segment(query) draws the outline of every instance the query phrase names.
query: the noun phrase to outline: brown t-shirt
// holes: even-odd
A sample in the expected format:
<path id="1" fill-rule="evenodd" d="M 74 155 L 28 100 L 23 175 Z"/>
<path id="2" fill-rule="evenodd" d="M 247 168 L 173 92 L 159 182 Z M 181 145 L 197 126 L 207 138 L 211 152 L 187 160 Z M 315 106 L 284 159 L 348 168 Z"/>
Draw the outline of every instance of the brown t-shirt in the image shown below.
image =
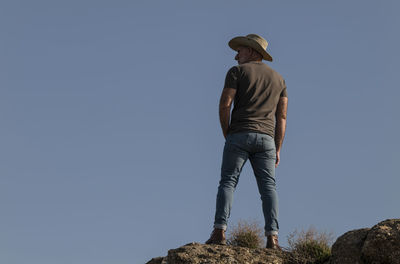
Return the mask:
<path id="1" fill-rule="evenodd" d="M 246 131 L 253 131 L 267 134 L 274 137 L 275 129 L 275 114 L 277 105 L 280 97 L 287 97 L 287 94 L 285 82 L 281 75 L 262 62 L 254 61 L 247 63 L 232 67 L 228 72 L 226 76 L 224 88 L 233 88 L 237 90 L 234 100 L 234 106 L 232 113 L 228 134 Z"/>

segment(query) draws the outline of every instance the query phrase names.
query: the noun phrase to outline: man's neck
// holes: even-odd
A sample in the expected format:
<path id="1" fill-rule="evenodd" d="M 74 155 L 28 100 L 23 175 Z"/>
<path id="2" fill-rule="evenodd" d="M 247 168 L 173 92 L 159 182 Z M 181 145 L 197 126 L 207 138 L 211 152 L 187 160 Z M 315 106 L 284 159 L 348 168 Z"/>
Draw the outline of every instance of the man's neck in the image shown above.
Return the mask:
<path id="1" fill-rule="evenodd" d="M 239 64 L 241 64 L 253 62 L 262 62 L 262 60 L 258 59 L 250 59 L 246 61 Z"/>
<path id="2" fill-rule="evenodd" d="M 262 62 L 262 60 L 258 59 L 251 59 L 247 62 Z"/>

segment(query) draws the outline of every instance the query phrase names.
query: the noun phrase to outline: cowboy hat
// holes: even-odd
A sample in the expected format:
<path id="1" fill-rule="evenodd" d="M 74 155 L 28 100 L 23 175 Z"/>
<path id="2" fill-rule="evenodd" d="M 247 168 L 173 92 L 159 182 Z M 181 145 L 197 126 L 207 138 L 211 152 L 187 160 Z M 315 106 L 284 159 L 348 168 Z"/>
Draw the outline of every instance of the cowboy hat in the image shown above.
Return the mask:
<path id="1" fill-rule="evenodd" d="M 244 46 L 252 48 L 261 54 L 264 60 L 271 61 L 273 60 L 270 54 L 266 51 L 268 44 L 268 43 L 265 39 L 258 35 L 254 34 L 248 34 L 250 35 L 236 37 L 230 40 L 228 44 L 230 48 L 231 48 L 236 51 L 237 51 L 239 46 Z"/>

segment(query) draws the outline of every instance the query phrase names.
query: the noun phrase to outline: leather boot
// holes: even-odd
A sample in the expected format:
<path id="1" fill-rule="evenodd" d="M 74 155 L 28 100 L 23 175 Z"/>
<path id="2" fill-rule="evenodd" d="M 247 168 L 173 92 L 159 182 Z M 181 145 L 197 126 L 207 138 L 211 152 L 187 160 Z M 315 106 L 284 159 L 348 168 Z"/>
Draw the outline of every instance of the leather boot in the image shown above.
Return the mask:
<path id="1" fill-rule="evenodd" d="M 278 240 L 278 236 L 276 235 L 268 235 L 267 237 L 267 241 L 266 248 L 280 250 L 282 250 L 280 246 L 279 245 Z"/>
<path id="2" fill-rule="evenodd" d="M 214 228 L 213 233 L 212 231 L 210 238 L 204 243 L 209 244 L 222 245 L 226 245 L 225 231 L 222 229 L 220 229 Z"/>

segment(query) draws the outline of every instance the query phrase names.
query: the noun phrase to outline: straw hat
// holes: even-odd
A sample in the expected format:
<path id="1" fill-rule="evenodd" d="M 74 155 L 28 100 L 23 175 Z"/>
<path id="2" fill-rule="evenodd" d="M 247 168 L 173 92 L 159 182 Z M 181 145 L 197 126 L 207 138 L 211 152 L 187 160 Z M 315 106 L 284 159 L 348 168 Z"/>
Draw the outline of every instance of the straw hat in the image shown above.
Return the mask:
<path id="1" fill-rule="evenodd" d="M 240 46 L 244 46 L 252 48 L 258 52 L 262 55 L 264 60 L 271 61 L 273 60 L 270 54 L 266 51 L 268 44 L 268 43 L 265 39 L 258 35 L 254 34 L 248 34 L 250 35 L 236 37 L 230 40 L 228 44 L 233 50 L 237 51 L 238 47 Z"/>

